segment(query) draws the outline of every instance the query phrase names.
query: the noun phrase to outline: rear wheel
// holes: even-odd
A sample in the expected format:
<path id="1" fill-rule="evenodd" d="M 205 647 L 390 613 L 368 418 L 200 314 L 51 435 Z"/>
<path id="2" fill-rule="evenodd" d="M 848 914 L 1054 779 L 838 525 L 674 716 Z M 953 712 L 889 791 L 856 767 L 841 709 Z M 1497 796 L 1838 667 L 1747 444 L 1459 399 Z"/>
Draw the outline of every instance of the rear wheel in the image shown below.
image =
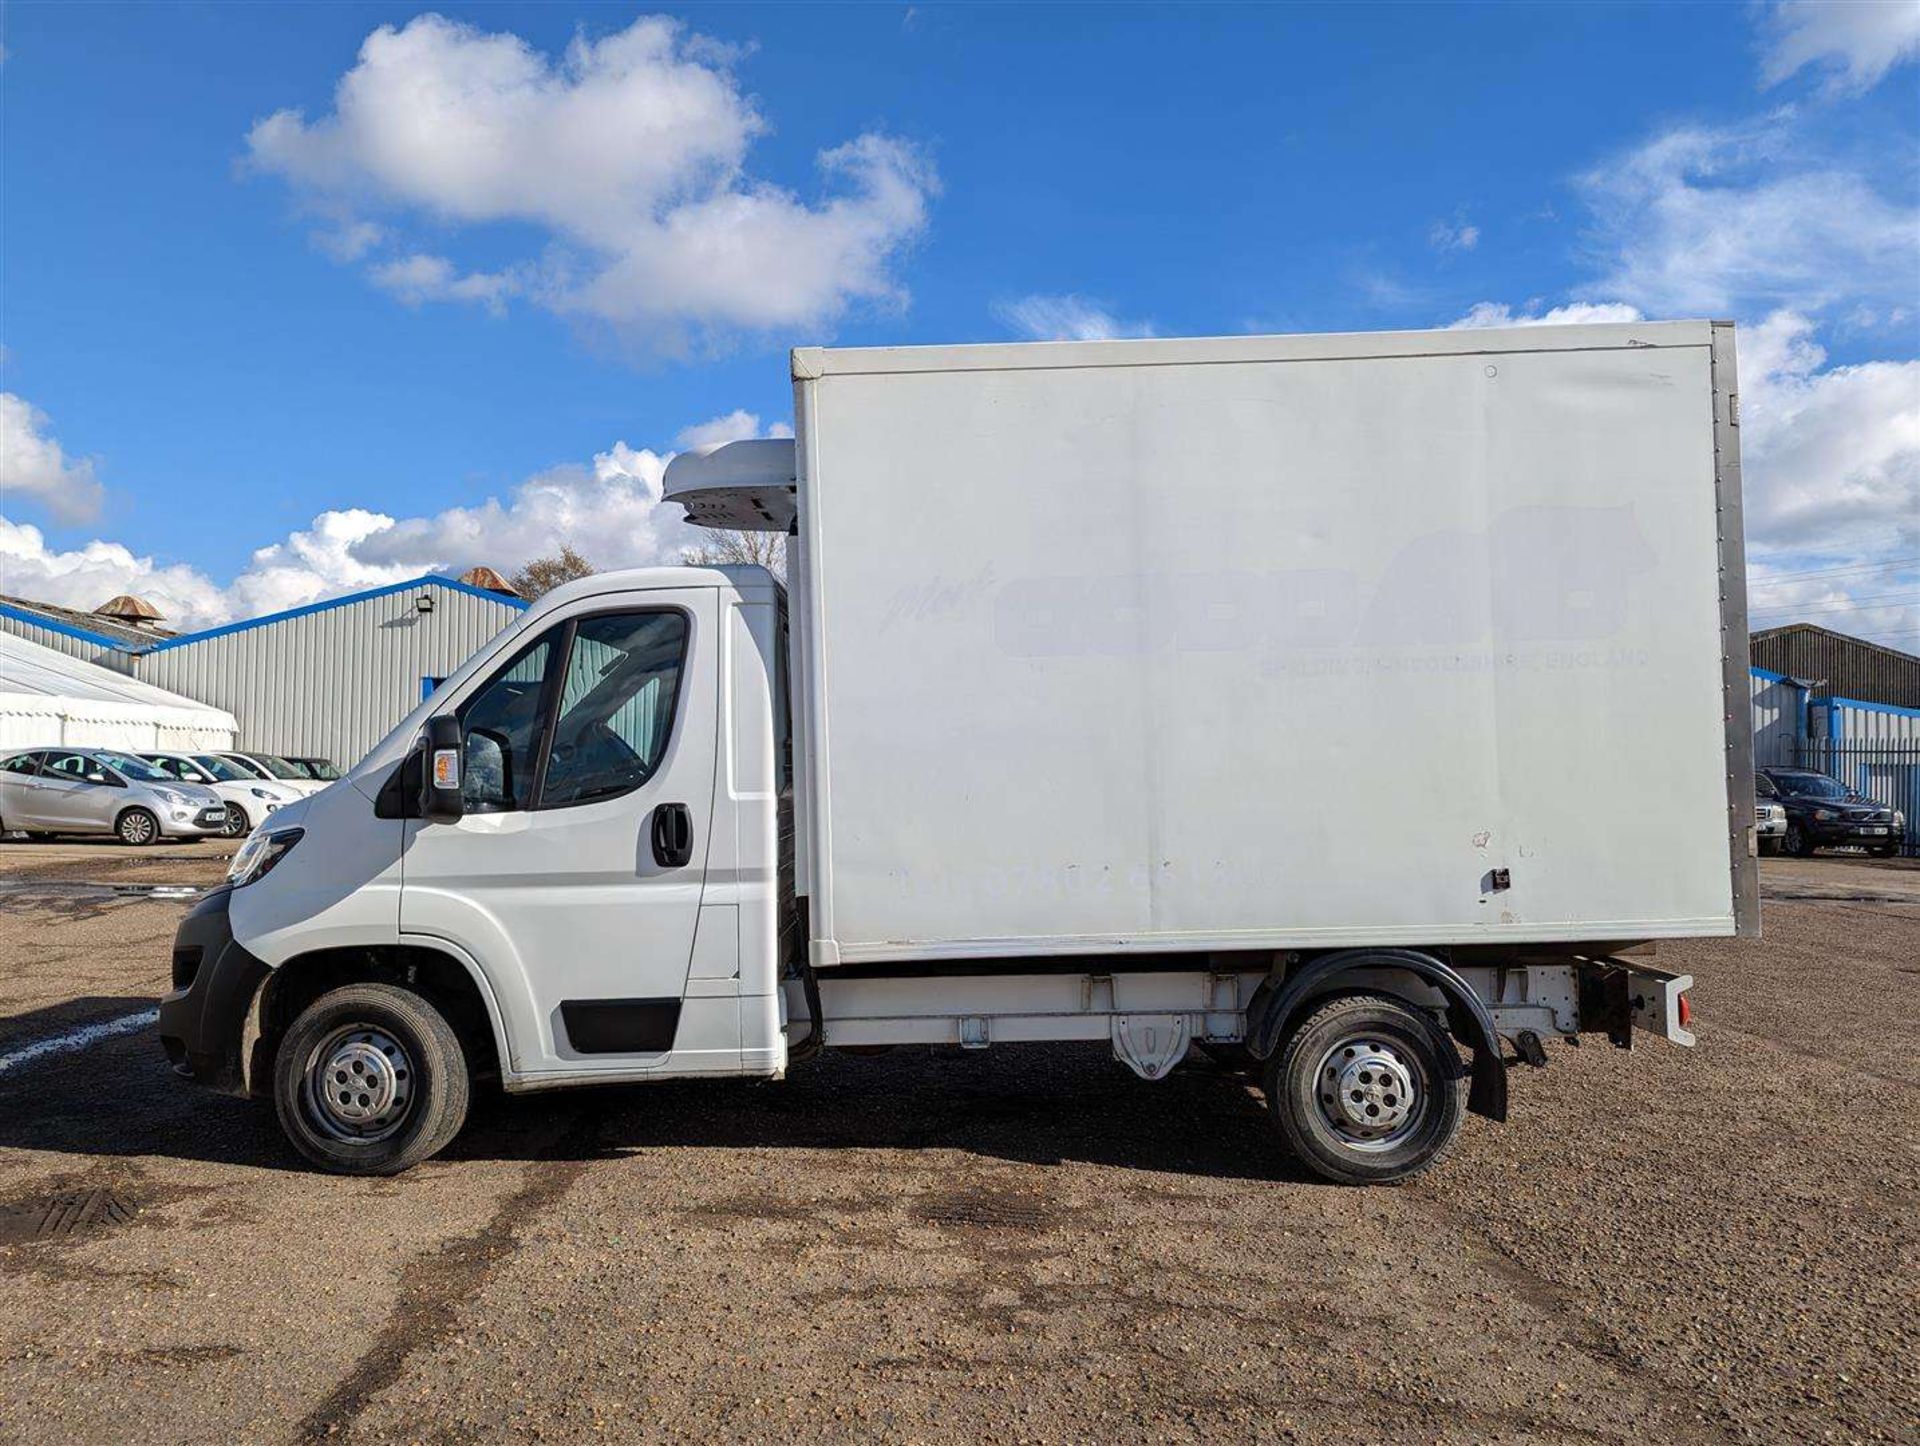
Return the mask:
<path id="1" fill-rule="evenodd" d="M 1420 1011 L 1398 1000 L 1376 994 L 1334 998 L 1310 1014 L 1269 1058 L 1265 1080 L 1269 1109 L 1288 1148 L 1310 1169 L 1330 1181 L 1348 1184 L 1389 1184 L 1411 1178 L 1433 1165 L 1452 1142 L 1462 1123 L 1461 1062 L 1451 1038 Z"/>
<path id="2" fill-rule="evenodd" d="M 470 1081 L 464 1050 L 451 1024 L 429 1001 L 407 990 L 387 984 L 357 984 L 330 991 L 303 1010 L 280 1043 L 274 1063 L 274 1099 L 280 1124 L 292 1144 L 308 1160 L 331 1172 L 359 1175 L 395 1175 L 441 1151 L 458 1133 L 469 1109 Z"/>
<path id="3" fill-rule="evenodd" d="M 162 832 L 155 816 L 145 808 L 134 807 L 124 811 L 116 821 L 115 833 L 122 842 L 131 846 L 148 846 L 158 841 Z"/>
<path id="4" fill-rule="evenodd" d="M 228 838 L 243 837 L 251 831 L 251 822 L 243 807 L 236 803 L 226 804 L 226 817 L 221 830 L 222 836 Z"/>

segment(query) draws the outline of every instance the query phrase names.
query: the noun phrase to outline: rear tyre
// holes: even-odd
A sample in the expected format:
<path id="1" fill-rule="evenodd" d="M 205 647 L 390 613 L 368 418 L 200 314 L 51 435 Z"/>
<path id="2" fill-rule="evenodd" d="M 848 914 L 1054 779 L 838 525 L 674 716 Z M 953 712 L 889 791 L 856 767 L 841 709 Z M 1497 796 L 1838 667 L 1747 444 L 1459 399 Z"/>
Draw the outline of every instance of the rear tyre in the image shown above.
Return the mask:
<path id="1" fill-rule="evenodd" d="M 244 809 L 236 803 L 227 803 L 226 808 L 226 818 L 221 830 L 222 837 L 235 838 L 246 836 L 251 830 L 252 825 Z"/>
<path id="2" fill-rule="evenodd" d="M 115 832 L 121 842 L 131 846 L 146 846 L 159 842 L 161 831 L 157 818 L 145 808 L 135 807 L 124 811 L 116 821 Z"/>
<path id="3" fill-rule="evenodd" d="M 304 1010 L 278 1045 L 273 1071 L 275 1107 L 282 1129 L 298 1152 L 321 1169 L 351 1175 L 395 1175 L 438 1153 L 456 1137 L 466 1118 L 471 1092 L 469 1069 L 459 1037 L 445 1017 L 423 997 L 391 984 L 355 984 L 328 992 Z"/>
<path id="4" fill-rule="evenodd" d="M 1395 999 L 1376 995 L 1352 995 L 1330 1000 L 1305 1018 L 1269 1059 L 1265 1079 L 1269 1110 L 1286 1145 L 1303 1164 L 1325 1179 L 1342 1184 L 1389 1184 L 1407 1180 L 1431 1167 L 1453 1142 L 1463 1120 L 1462 1063 L 1451 1038 L 1420 1011 Z"/>

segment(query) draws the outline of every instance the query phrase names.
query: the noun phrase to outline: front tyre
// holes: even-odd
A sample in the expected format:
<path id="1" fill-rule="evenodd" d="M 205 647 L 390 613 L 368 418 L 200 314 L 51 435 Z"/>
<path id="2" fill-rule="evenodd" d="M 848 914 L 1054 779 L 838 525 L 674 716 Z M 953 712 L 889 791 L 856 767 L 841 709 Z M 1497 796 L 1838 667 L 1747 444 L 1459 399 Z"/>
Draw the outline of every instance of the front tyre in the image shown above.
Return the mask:
<path id="1" fill-rule="evenodd" d="M 294 1147 L 309 1161 L 331 1172 L 358 1175 L 397 1174 L 441 1151 L 456 1136 L 466 1119 L 471 1081 L 461 1041 L 445 1017 L 429 1002 L 411 991 L 387 984 L 355 984 L 325 993 L 301 1013 L 280 1043 L 274 1063 L 274 1100 L 281 1127 Z"/>
<path id="2" fill-rule="evenodd" d="M 226 808 L 226 815 L 221 831 L 222 836 L 229 839 L 244 837 L 251 832 L 252 824 L 244 808 L 236 803 L 227 803 Z"/>
<path id="3" fill-rule="evenodd" d="M 135 847 L 146 846 L 156 843 L 161 838 L 161 830 L 156 816 L 145 808 L 134 807 L 125 810 L 116 820 L 115 833 L 122 843 Z"/>
<path id="4" fill-rule="evenodd" d="M 1464 1070 L 1451 1038 L 1421 1012 L 1395 999 L 1376 995 L 1352 995 L 1330 1000 L 1307 1017 L 1269 1058 L 1265 1080 L 1269 1108 L 1285 1143 L 1300 1161 L 1323 1178 L 1342 1184 L 1392 1184 L 1411 1178 L 1433 1165 L 1453 1142 L 1465 1113 L 1459 1082 Z"/>

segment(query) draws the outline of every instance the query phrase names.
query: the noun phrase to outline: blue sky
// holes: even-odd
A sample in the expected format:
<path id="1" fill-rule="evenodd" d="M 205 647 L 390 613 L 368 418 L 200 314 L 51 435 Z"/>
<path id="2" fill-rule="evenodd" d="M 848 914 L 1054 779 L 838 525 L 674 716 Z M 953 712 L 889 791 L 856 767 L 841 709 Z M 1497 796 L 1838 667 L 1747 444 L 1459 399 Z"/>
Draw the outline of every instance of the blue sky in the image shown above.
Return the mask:
<path id="1" fill-rule="evenodd" d="M 672 556 L 682 533 L 651 507 L 662 457 L 685 439 L 771 428 L 790 411 L 783 352 L 793 343 L 913 343 L 1031 336 L 1403 328 L 1548 315 L 1733 315 L 1742 322 L 1758 620 L 1804 615 L 1915 647 L 1919 634 L 1920 484 L 1920 4 L 1874 6 L 1196 7 L 689 6 L 662 20 L 629 6 L 9 5 L 5 11 L 0 316 L 7 431 L 0 590 L 87 605 L 126 587 L 161 599 L 178 622 L 214 621 L 443 566 L 513 565 L 565 538 L 606 566 Z"/>

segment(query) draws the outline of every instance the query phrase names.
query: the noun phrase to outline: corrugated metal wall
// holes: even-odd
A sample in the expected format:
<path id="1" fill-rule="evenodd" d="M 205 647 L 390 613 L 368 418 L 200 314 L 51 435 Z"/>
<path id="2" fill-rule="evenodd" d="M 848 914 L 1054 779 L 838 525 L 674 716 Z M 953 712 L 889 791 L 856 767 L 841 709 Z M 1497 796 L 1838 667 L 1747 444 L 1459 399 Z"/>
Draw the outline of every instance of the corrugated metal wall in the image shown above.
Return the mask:
<path id="1" fill-rule="evenodd" d="M 122 672 L 128 671 L 124 657 L 109 646 L 90 639 L 77 638 L 68 633 L 38 625 L 7 612 L 0 612 L 0 630 L 70 656 L 78 657 L 101 666 L 113 667 Z"/>
<path id="2" fill-rule="evenodd" d="M 422 699 L 422 677 L 443 678 L 522 613 L 515 604 L 431 583 L 140 654 L 133 667 L 137 677 L 234 713 L 241 727 L 239 746 L 278 753 L 326 756 L 345 769 L 358 760 Z M 422 614 L 415 603 L 423 592 L 433 594 L 434 610 Z"/>
<path id="3" fill-rule="evenodd" d="M 1833 696 L 1907 707 L 1920 707 L 1920 657 L 1870 643 L 1807 623 L 1754 632 L 1750 640 L 1751 664 L 1762 669 L 1814 681 L 1813 695 L 1817 700 Z"/>
<path id="4" fill-rule="evenodd" d="M 1889 706 L 1862 705 L 1858 700 L 1838 698 L 1831 700 L 1824 710 L 1828 723 L 1825 735 L 1850 743 L 1920 746 L 1920 709 L 1902 709 Z"/>
<path id="5" fill-rule="evenodd" d="M 1751 672 L 1752 718 L 1755 766 L 1792 766 L 1795 761 L 1795 747 L 1801 728 L 1801 706 L 1804 691 L 1776 674 L 1755 667 Z"/>

